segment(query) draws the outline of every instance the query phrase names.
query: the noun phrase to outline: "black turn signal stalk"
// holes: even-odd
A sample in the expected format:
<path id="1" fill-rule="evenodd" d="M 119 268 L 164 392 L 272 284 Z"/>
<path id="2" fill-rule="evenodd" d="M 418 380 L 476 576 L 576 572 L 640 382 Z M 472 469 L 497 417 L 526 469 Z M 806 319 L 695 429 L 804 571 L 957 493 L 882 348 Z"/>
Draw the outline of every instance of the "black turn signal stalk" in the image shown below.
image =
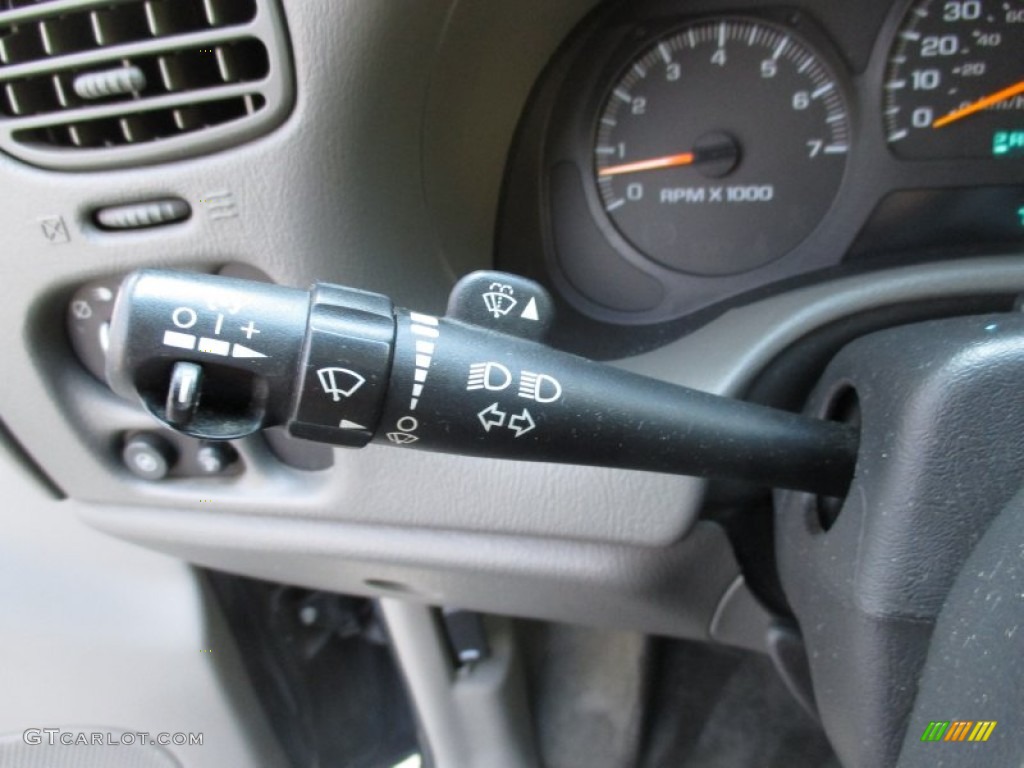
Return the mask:
<path id="1" fill-rule="evenodd" d="M 121 287 L 111 324 L 108 378 L 119 394 L 140 400 L 155 417 L 174 429 L 202 439 L 232 439 L 280 424 L 301 438 L 357 448 L 373 441 L 398 447 L 494 458 L 604 466 L 708 477 L 736 478 L 763 485 L 842 496 L 852 477 L 858 438 L 851 427 L 671 385 L 547 347 L 541 342 L 553 319 L 553 303 L 541 285 L 499 272 L 474 272 L 456 285 L 444 318 L 397 308 L 385 296 L 322 283 L 306 291 L 225 277 L 149 269 L 132 274 Z"/>

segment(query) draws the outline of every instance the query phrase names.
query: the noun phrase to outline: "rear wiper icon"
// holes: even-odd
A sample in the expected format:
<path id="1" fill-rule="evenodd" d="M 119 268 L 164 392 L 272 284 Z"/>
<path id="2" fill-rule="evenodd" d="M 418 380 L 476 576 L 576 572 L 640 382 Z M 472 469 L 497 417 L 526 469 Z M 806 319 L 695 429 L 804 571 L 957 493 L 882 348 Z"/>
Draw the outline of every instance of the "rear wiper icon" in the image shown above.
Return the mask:
<path id="1" fill-rule="evenodd" d="M 349 369 L 332 367 L 318 369 L 317 375 L 325 394 L 331 395 L 334 402 L 338 402 L 342 397 L 347 398 L 356 392 L 365 382 L 365 377 Z"/>

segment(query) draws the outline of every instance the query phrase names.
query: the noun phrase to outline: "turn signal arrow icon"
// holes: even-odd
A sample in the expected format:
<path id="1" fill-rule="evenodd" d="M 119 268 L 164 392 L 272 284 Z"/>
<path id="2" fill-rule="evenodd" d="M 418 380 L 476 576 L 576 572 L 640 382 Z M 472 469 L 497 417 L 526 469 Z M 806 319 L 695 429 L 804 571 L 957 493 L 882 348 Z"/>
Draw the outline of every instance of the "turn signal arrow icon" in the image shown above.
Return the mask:
<path id="1" fill-rule="evenodd" d="M 536 425 L 531 415 L 527 409 L 524 409 L 520 415 L 515 415 L 510 418 L 508 424 L 508 428 L 516 433 L 516 438 L 520 437 L 524 434 L 534 429 Z"/>
<path id="2" fill-rule="evenodd" d="M 486 432 L 490 432 L 492 427 L 500 427 L 504 425 L 507 414 L 498 408 L 498 403 L 495 402 L 480 412 L 478 417 Z"/>

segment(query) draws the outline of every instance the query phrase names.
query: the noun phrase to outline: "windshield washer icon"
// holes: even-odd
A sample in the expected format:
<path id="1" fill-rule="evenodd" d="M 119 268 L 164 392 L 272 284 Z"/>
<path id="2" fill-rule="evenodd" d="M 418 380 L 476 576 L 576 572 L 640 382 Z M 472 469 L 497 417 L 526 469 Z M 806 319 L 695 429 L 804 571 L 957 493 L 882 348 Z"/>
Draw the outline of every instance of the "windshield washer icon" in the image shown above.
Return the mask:
<path id="1" fill-rule="evenodd" d="M 320 383 L 325 393 L 332 396 L 334 402 L 340 401 L 343 397 L 347 398 L 354 394 L 365 382 L 365 377 L 349 369 L 334 367 L 320 368 L 317 373 Z"/>
<path id="2" fill-rule="evenodd" d="M 514 289 L 509 285 L 495 282 L 490 284 L 488 292 L 482 294 L 482 298 L 487 309 L 496 320 L 508 314 L 515 306 L 519 302 L 512 296 Z"/>

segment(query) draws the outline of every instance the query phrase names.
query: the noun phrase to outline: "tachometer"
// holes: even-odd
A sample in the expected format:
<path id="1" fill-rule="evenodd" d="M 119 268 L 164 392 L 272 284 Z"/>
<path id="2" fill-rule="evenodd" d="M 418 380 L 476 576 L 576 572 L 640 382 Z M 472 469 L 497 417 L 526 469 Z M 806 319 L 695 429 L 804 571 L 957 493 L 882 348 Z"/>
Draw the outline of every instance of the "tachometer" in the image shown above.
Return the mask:
<path id="1" fill-rule="evenodd" d="M 890 55 L 885 85 L 884 107 L 888 141 L 897 156 L 914 159 L 983 157 L 1024 158 L 1024 0 L 915 0 L 906 13 Z"/>
<path id="2" fill-rule="evenodd" d="M 672 269 L 703 275 L 732 274 L 762 266 L 793 249 L 816 227 L 829 208 L 840 184 L 850 140 L 848 111 L 837 75 L 791 30 L 765 21 L 741 18 L 703 19 L 658 40 L 631 60 L 609 91 L 598 118 L 594 151 L 594 171 L 602 205 L 618 233 L 637 251 Z"/>

